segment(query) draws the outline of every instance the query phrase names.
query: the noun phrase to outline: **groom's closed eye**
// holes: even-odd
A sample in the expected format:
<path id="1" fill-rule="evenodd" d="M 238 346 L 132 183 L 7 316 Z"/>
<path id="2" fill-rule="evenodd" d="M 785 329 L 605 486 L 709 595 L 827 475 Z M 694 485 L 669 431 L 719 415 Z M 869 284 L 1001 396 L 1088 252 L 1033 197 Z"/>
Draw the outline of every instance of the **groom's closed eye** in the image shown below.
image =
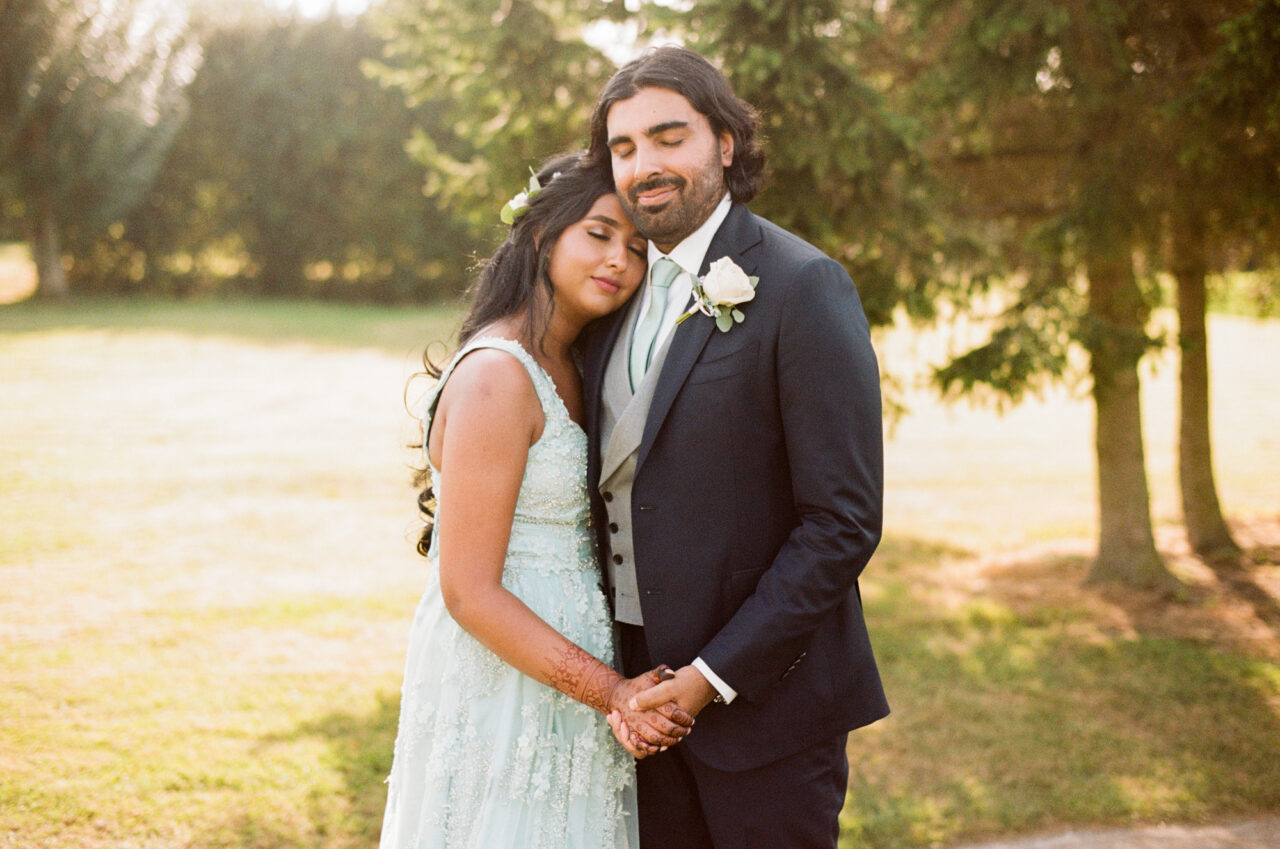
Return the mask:
<path id="1" fill-rule="evenodd" d="M 668 146 L 678 146 L 689 133 L 690 127 L 688 121 L 674 120 L 656 124 L 643 132 L 646 137 Z M 625 158 L 635 151 L 635 143 L 630 136 L 620 135 L 609 139 L 606 144 L 614 157 Z M 680 131 L 678 136 L 673 136 L 674 131 Z"/>

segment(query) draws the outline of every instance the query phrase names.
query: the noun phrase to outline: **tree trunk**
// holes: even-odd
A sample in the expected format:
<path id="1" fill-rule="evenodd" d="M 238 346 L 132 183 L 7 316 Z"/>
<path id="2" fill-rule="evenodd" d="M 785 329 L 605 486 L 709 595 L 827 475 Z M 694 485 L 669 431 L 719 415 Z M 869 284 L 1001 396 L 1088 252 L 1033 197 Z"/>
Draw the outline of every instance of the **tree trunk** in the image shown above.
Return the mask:
<path id="1" fill-rule="evenodd" d="M 1141 423 L 1139 362 L 1146 348 L 1145 325 L 1148 311 L 1134 278 L 1131 259 L 1124 249 L 1089 258 L 1088 342 L 1096 412 L 1095 433 L 1100 520 L 1098 552 L 1090 576 L 1094 580 L 1119 581 L 1131 585 L 1171 590 L 1178 584 L 1161 559 L 1154 545 Z"/>
<path id="2" fill-rule="evenodd" d="M 36 297 L 64 300 L 69 294 L 68 279 L 62 263 L 61 235 L 52 206 L 46 202 L 41 204 L 38 219 L 35 223 L 34 248 L 34 259 L 37 269 L 37 280 Z"/>
<path id="3" fill-rule="evenodd" d="M 1192 549 L 1206 560 L 1228 559 L 1239 555 L 1240 549 L 1232 537 L 1222 514 L 1212 467 L 1210 429 L 1208 364 L 1207 358 L 1205 224 L 1202 218 L 1192 213 L 1182 217 L 1174 231 L 1173 270 L 1176 279 L 1179 321 L 1180 373 L 1179 475 L 1184 520 Z"/>

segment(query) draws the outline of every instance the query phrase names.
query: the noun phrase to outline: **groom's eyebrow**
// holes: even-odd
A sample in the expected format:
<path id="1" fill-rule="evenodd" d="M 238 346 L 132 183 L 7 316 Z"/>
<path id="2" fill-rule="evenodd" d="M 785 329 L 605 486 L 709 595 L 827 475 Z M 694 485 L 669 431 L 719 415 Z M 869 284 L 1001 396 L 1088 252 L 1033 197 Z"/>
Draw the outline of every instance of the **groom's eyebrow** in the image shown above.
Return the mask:
<path id="1" fill-rule="evenodd" d="M 644 131 L 644 135 L 648 137 L 654 137 L 670 130 L 688 128 L 689 122 L 681 120 L 672 120 L 657 124 Z M 620 135 L 610 138 L 605 145 L 610 148 L 618 144 L 631 141 L 631 137 L 627 135 Z"/>

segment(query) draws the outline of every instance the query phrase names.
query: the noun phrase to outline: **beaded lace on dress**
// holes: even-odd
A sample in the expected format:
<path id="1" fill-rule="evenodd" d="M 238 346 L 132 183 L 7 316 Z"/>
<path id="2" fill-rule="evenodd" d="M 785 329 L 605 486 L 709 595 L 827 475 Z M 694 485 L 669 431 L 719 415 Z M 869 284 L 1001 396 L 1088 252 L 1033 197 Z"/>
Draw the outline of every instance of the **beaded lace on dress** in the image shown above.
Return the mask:
<path id="1" fill-rule="evenodd" d="M 633 760 L 614 740 L 602 715 L 513 669 L 455 623 L 443 605 L 438 578 L 438 536 L 433 536 L 428 554 L 429 577 L 411 629 L 398 730 L 380 847 L 389 849 L 637 849 Z M 557 631 L 606 663 L 613 663 L 612 627 L 599 579 L 590 524 L 586 471 L 587 437 L 569 415 L 549 376 L 517 342 L 495 336 L 472 340 L 459 350 L 426 400 L 423 422 L 427 434 L 439 392 L 462 357 L 478 348 L 499 348 L 517 358 L 529 373 L 546 417 L 542 435 L 531 447 L 518 497 L 502 583 Z M 449 511 L 448 478 L 430 467 L 439 516 Z"/>

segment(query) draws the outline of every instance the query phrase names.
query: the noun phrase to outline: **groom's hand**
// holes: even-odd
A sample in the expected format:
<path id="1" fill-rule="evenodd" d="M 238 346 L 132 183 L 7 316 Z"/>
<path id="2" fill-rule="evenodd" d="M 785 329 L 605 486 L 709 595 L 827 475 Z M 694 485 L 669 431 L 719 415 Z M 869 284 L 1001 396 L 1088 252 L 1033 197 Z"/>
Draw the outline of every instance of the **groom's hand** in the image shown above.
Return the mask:
<path id="1" fill-rule="evenodd" d="M 668 667 L 659 667 L 634 678 L 621 680 L 614 687 L 608 699 L 608 706 L 610 724 L 619 740 L 635 757 L 642 757 L 662 751 L 679 742 L 689 733 L 694 721 L 693 717 L 674 702 L 664 700 L 643 708 L 632 707 L 635 696 L 650 689 L 672 675 Z"/>
<path id="2" fill-rule="evenodd" d="M 641 711 L 648 710 L 661 705 L 673 703 L 689 716 L 694 717 L 713 700 L 718 693 L 696 667 L 690 665 L 682 668 L 666 680 L 636 694 L 632 697 L 628 706 L 634 710 Z"/>

